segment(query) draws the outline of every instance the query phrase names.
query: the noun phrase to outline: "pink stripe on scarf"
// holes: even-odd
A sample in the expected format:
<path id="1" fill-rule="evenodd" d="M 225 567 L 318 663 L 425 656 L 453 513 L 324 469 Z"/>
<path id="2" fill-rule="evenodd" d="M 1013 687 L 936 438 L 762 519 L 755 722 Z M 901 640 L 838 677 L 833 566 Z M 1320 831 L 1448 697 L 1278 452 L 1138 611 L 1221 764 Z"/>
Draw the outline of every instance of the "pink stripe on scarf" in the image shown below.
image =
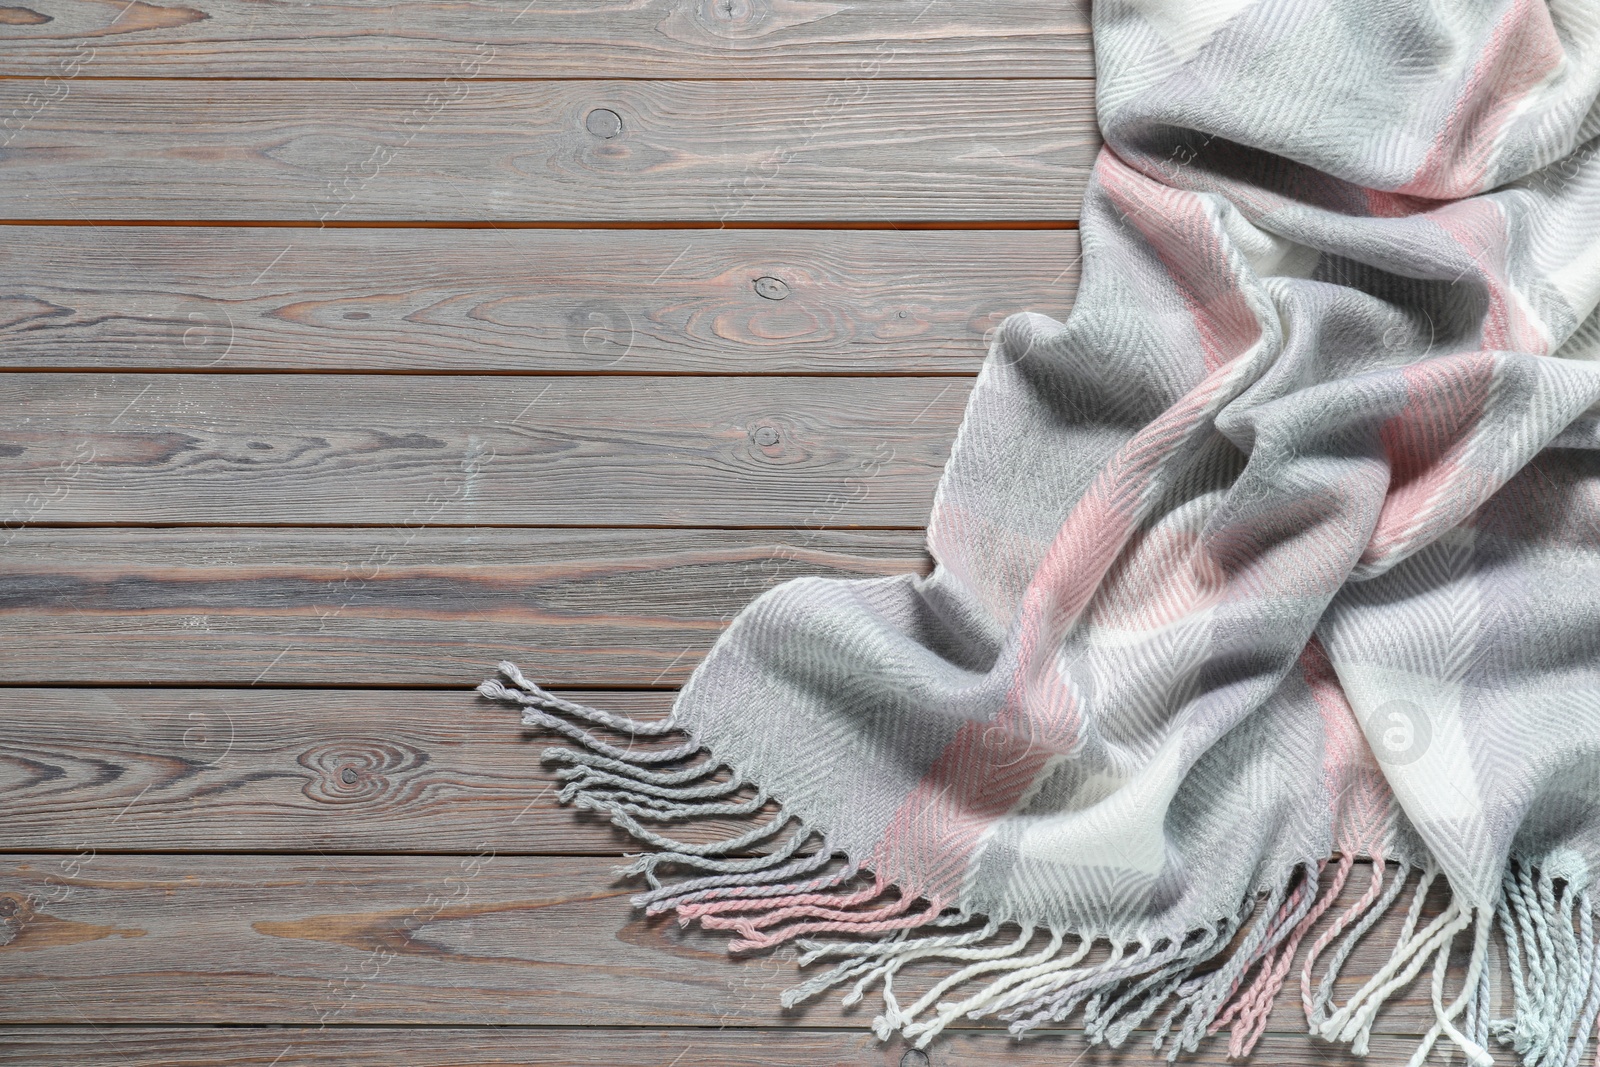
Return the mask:
<path id="1" fill-rule="evenodd" d="M 1516 290 L 1507 276 L 1506 255 L 1510 242 L 1503 210 L 1494 202 L 1487 200 L 1470 200 L 1441 208 L 1430 216 L 1430 221 L 1465 251 L 1470 258 L 1469 271 L 1474 271 L 1485 289 L 1489 301 L 1480 328 L 1480 346 L 1491 351 L 1514 351 L 1537 355 L 1549 355 L 1549 341 L 1544 330 L 1516 298 Z"/>
<path id="2" fill-rule="evenodd" d="M 1129 223 L 1147 240 L 1185 305 L 1199 340 L 1206 373 L 1215 372 L 1260 339 L 1260 323 L 1237 282 L 1238 268 L 1221 233 L 1212 209 L 1200 195 L 1167 187 L 1122 162 L 1115 154 L 1104 152 L 1097 162 L 1096 175 L 1105 191 Z"/>
<path id="3" fill-rule="evenodd" d="M 1323 763 L 1324 785 L 1333 807 L 1334 851 L 1352 855 L 1380 856 L 1393 796 L 1358 720 L 1343 691 L 1321 640 L 1313 635 L 1298 660 L 1301 672 L 1322 722 L 1325 740 Z"/>
<path id="4" fill-rule="evenodd" d="M 1478 426 L 1486 408 L 1495 371 L 1495 357 L 1481 352 L 1435 359 L 1405 367 L 1401 372 L 1408 390 L 1403 409 L 1384 423 L 1379 436 L 1391 470 L 1390 486 L 1371 537 L 1360 558 L 1363 565 L 1381 561 L 1434 537 L 1459 523 L 1488 497 L 1495 486 L 1489 470 L 1465 461 L 1475 447 Z"/>
<path id="5" fill-rule="evenodd" d="M 1412 179 L 1395 192 L 1441 199 L 1456 199 L 1477 193 L 1487 178 L 1503 129 L 1532 90 L 1558 67 L 1564 53 L 1544 0 L 1514 0 L 1487 41 L 1456 101 Z"/>
<path id="6" fill-rule="evenodd" d="M 965 723 L 898 809 L 867 866 L 934 901 L 955 900 L 972 858 L 990 827 L 1022 798 L 1052 756 L 1072 752 L 1081 737 L 1081 714 L 1075 689 L 1048 653 L 1079 620 L 1136 529 L 1165 462 L 1234 395 L 1242 360 L 1260 340 L 1260 326 L 1238 285 L 1214 217 L 1198 195 L 1166 188 L 1127 166 L 1109 152 L 1102 152 L 1096 170 L 1105 189 L 1160 257 L 1171 283 L 1180 291 L 1200 341 L 1206 373 L 1192 389 L 1117 451 L 1068 515 L 1030 581 L 1018 611 L 1010 660 L 1017 666 L 1005 700 L 991 721 Z M 912 869 L 907 858 L 920 857 L 918 869 Z"/>
<path id="7" fill-rule="evenodd" d="M 1197 388 L 1130 440 L 1106 466 L 1068 516 L 1026 590 L 1018 616 L 1014 660 L 1017 666 L 1006 700 L 991 721 L 965 723 L 892 818 L 868 866 L 933 900 L 954 900 L 972 856 L 989 827 L 1016 804 L 1052 755 L 1070 753 L 1080 730 L 1079 709 L 1070 681 L 1058 675 L 1053 656 L 1045 654 L 1078 620 L 1130 538 L 1163 462 L 1209 419 L 1232 379 L 1232 363 L 1210 374 Z M 910 870 L 903 860 L 911 856 L 923 857 L 924 867 Z"/>

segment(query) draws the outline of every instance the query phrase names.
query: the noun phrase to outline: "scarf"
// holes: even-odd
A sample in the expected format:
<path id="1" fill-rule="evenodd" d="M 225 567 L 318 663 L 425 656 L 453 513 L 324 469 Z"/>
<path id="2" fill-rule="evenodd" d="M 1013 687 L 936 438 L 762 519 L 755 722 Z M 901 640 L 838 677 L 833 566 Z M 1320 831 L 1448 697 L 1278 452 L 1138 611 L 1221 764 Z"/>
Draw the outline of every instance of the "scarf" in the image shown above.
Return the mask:
<path id="1" fill-rule="evenodd" d="M 1413 1063 L 1445 1038 L 1479 1066 L 1501 1045 L 1530 1066 L 1577 1065 L 1600 1012 L 1593 876 L 1600 867 L 1600 417 L 1600 163 L 1600 8 L 1581 0 L 1096 0 L 1093 11 L 1101 149 L 1081 208 L 1082 286 L 1067 322 L 1021 313 L 1004 321 L 975 384 L 928 522 L 931 574 L 850 581 L 801 578 L 766 592 L 731 622 L 662 722 L 633 721 L 551 695 L 509 664 L 479 692 L 521 705 L 527 723 L 561 733 L 562 799 L 603 814 L 650 846 L 627 870 L 648 880 L 637 906 L 731 932 L 739 953 L 796 942 L 801 964 L 834 963 L 784 995 L 785 1005 L 845 984 L 847 1002 L 881 989 L 875 1031 L 922 1046 L 957 1019 L 997 1017 L 1018 1034 L 1077 1016 L 1090 1039 L 1117 1045 L 1143 1026 L 1171 1057 L 1226 1029 L 1232 1055 L 1249 1054 L 1294 963 L 1311 1033 L 1362 1051 L 1383 1002 L 1423 975 L 1435 1016 Z M 1357 989 L 1334 987 L 1344 960 L 1389 909 L 1406 916 L 1385 964 Z M 914 961 L 938 979 L 911 1003 L 896 998 L 892 978 Z M 673 824 L 707 818 L 741 828 L 709 844 Z M 1512 988 L 1499 1002 L 1487 946 L 1497 929 Z M 1352 906 L 1331 908 L 1360 857 L 1370 878 Z M 1422 896 L 1443 885 L 1450 904 L 1426 916 Z"/>

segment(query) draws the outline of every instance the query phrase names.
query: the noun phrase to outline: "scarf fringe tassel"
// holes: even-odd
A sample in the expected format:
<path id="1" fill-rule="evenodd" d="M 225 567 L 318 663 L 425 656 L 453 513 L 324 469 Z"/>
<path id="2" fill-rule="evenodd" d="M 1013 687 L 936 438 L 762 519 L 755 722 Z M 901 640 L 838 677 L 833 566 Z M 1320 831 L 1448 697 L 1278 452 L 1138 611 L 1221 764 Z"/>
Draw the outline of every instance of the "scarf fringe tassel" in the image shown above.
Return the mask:
<path id="1" fill-rule="evenodd" d="M 1236 914 L 1181 936 L 1132 941 L 1076 936 L 1063 929 L 985 921 L 931 902 L 908 899 L 880 878 L 860 887 L 862 868 L 793 814 L 773 809 L 772 798 L 705 751 L 681 732 L 672 719 L 639 721 L 567 701 L 530 682 L 512 663 L 500 664 L 502 676 L 477 687 L 488 698 L 521 705 L 524 724 L 558 733 L 573 746 L 546 749 L 544 759 L 561 764 L 561 802 L 598 813 L 653 849 L 616 870 L 649 883 L 632 903 L 651 916 L 675 911 L 679 921 L 732 932 L 735 954 L 796 942 L 801 966 L 836 959 L 834 966 L 781 994 L 785 1009 L 842 985 L 847 1007 L 878 986 L 884 1005 L 871 1027 L 883 1041 L 897 1034 L 919 1049 L 959 1019 L 1000 1018 L 1016 1038 L 1079 1013 L 1087 1040 L 1117 1047 L 1164 1008 L 1152 1044 L 1172 1061 L 1208 1036 L 1228 1029 L 1230 1057 L 1247 1057 L 1262 1036 L 1301 943 L 1343 890 L 1355 859 L 1313 860 L 1298 864 L 1283 884 L 1242 902 Z M 1455 902 L 1423 924 L 1424 901 L 1440 874 L 1431 865 L 1421 870 L 1390 958 L 1340 1007 L 1333 1004 L 1336 980 L 1357 946 L 1401 897 L 1413 869 L 1403 862 L 1392 872 L 1382 855 L 1373 855 L 1369 886 L 1310 944 L 1298 978 L 1310 1034 L 1366 1055 L 1378 1010 L 1429 967 L 1433 1022 L 1407 1067 L 1421 1067 L 1441 1038 L 1448 1038 L 1474 1067 L 1492 1066 L 1491 1041 L 1511 1050 L 1525 1067 L 1580 1067 L 1600 1013 L 1600 945 L 1592 895 L 1532 867 L 1512 862 L 1493 910 Z M 652 826 L 702 818 L 751 819 L 753 827 L 709 843 L 678 840 Z M 1501 928 L 1513 997 L 1512 1017 L 1491 1019 L 1493 980 L 1487 950 L 1494 921 Z M 907 964 L 944 960 L 948 971 L 931 987 L 904 1005 L 895 993 L 894 978 Z M 1472 940 L 1465 980 L 1447 1005 L 1445 990 L 1452 950 L 1464 936 Z M 823 932 L 852 935 L 852 940 L 816 940 Z"/>

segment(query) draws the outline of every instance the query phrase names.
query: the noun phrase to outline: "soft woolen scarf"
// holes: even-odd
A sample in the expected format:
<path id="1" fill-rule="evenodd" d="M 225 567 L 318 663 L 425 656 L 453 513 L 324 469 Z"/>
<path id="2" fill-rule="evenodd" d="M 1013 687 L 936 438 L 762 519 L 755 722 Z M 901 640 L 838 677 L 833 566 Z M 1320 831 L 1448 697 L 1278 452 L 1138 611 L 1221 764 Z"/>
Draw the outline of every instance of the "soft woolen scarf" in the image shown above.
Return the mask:
<path id="1" fill-rule="evenodd" d="M 835 985 L 884 991 L 875 1029 L 922 1045 L 959 1018 L 998 1016 L 1016 1033 L 1078 1016 L 1091 1039 L 1119 1043 L 1142 1025 L 1173 1055 L 1222 1029 L 1248 1054 L 1294 961 L 1312 1034 L 1364 1048 L 1379 1006 L 1419 976 L 1437 1017 L 1414 1062 L 1445 1038 L 1482 1065 L 1496 1048 L 1541 1067 L 1577 1065 L 1600 1012 L 1593 876 L 1600 867 L 1600 421 L 1590 410 L 1600 396 L 1600 107 L 1600 8 L 1578 0 L 1096 0 L 1097 110 L 1104 141 L 1082 208 L 1083 286 L 1066 324 L 1028 313 L 1007 319 L 977 380 L 928 524 L 932 574 L 859 581 L 800 579 L 769 591 L 735 619 L 661 722 L 635 722 L 553 697 L 508 664 L 481 692 L 524 705 L 526 721 L 564 733 L 565 799 L 603 813 L 653 847 L 629 868 L 650 880 L 639 905 L 736 933 L 735 951 L 799 941 L 802 961 L 837 964 L 784 996 L 788 1004 Z M 1355 945 L 1390 908 L 1406 917 L 1386 963 L 1361 987 L 1333 981 Z M 745 816 L 749 827 L 711 845 L 677 839 L 673 822 Z M 911 1004 L 895 998 L 894 975 L 913 961 L 942 977 Z M 1359 856 L 1367 883 L 1352 907 L 1331 908 Z M 1510 977 L 1508 996 L 1486 950 L 1496 929 Z M 1443 885 L 1449 907 L 1430 918 L 1421 899 Z M 1515 1011 L 1491 1019 L 1494 995 Z"/>

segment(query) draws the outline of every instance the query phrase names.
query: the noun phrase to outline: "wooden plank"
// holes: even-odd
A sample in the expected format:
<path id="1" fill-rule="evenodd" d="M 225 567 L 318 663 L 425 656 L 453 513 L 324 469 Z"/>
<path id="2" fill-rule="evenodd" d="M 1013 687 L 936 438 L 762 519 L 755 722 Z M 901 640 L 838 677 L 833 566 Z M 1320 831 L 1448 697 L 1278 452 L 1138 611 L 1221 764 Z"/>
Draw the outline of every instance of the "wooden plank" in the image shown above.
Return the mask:
<path id="1" fill-rule="evenodd" d="M 16 684 L 393 685 L 475 686 L 500 659 L 515 659 L 533 676 L 557 685 L 675 686 L 681 684 L 730 618 L 763 590 L 802 574 L 867 578 L 926 569 L 922 532 L 434 529 L 196 529 L 14 530 L 0 558 L 0 681 Z"/>
<path id="2" fill-rule="evenodd" d="M 911 526 L 924 523 L 972 378 L 526 377 L 12 373 L 0 377 L 0 517 L 7 528 L 27 523 L 174 523 Z"/>
<path id="3" fill-rule="evenodd" d="M 605 821 L 557 804 L 555 768 L 539 759 L 554 737 L 523 728 L 513 710 L 467 691 L 455 692 L 223 689 L 0 689 L 0 819 L 4 850 L 252 850 L 325 853 L 356 851 L 451 852 L 488 845 L 498 853 L 609 854 L 638 851 L 638 843 Z M 655 719 L 669 710 L 673 692 L 566 691 L 567 697 L 637 717 Z M 684 826 L 681 836 L 713 841 L 733 829 Z"/>
<path id="4" fill-rule="evenodd" d="M 493 856 L 468 836 L 461 857 L 308 857 L 198 854 L 135 856 L 98 853 L 7 856 L 0 860 L 0 908 L 8 941 L 0 951 L 0 1021 L 19 1024 L 220 1023 L 326 1024 L 838 1027 L 867 1025 L 871 1005 L 853 1013 L 840 1007 L 837 993 L 784 1012 L 777 995 L 800 980 L 791 949 L 739 961 L 726 957 L 724 935 L 635 915 L 627 899 L 634 884 L 617 880 L 609 858 Z M 1418 1034 L 1434 1020 L 1425 976 L 1387 1005 L 1376 1027 L 1378 1033 Z M 1387 959 L 1405 908 L 1389 912 L 1345 967 L 1341 1000 Z M 905 1004 L 941 971 L 914 963 L 897 975 L 894 987 Z M 1272 1030 L 1294 1033 L 1304 1027 L 1298 996 L 1287 990 L 1273 1011 Z M 1367 882 L 1360 870 L 1343 900 L 1354 901 Z M 1504 982 L 1494 1011 L 1504 1013 Z"/>
<path id="5" fill-rule="evenodd" d="M 881 374 L 974 372 L 987 351 L 986 335 L 1006 314 L 1027 309 L 1063 317 L 1077 285 L 1078 241 L 1073 231 L 756 231 L 328 229 L 34 226 L 0 228 L 0 368 L 516 371 Z"/>
<path id="6" fill-rule="evenodd" d="M 16 0 L 5 19 L 7 73 L 45 77 L 461 78 L 475 70 L 497 77 L 543 78 L 642 77 L 660 78 L 1001 77 L 1087 77 L 1093 73 L 1086 2 L 1078 1 L 1044 7 L 1021 0 L 986 0 L 976 4 L 942 0 L 912 5 L 885 0 L 772 4 L 755 0 L 643 0 L 626 4 L 596 0 L 566 0 L 562 3 L 478 2 L 439 4 L 416 0 L 323 0 L 285 5 L 235 0 L 141 0 L 132 4 L 70 0 Z"/>
<path id="7" fill-rule="evenodd" d="M 413 1028 L 223 1028 L 65 1026 L 0 1029 L 0 1064 L 33 1067 L 79 1067 L 86 1064 L 160 1064 L 164 1067 L 264 1067 L 286 1049 L 282 1067 L 325 1064 L 346 1067 L 503 1067 L 509 1064 L 538 1064 L 542 1067 L 685 1067 L 989 1067 L 1048 1067 L 1164 1064 L 1144 1041 L 1132 1041 L 1118 1050 L 1086 1045 L 1075 1032 L 1049 1031 L 1019 1042 L 1000 1032 L 951 1031 L 920 1057 L 898 1040 L 882 1044 L 862 1027 L 850 1031 L 745 1029 L 613 1028 L 538 1029 L 499 1026 L 493 1030 Z M 1265 1034 L 1252 1061 L 1282 1067 L 1345 1067 L 1404 1063 L 1416 1049 L 1416 1038 L 1377 1035 L 1365 1060 L 1351 1056 L 1343 1045 L 1329 1045 L 1299 1034 Z M 1197 1067 L 1226 1064 L 1226 1039 L 1215 1039 L 1181 1061 Z"/>
<path id="8" fill-rule="evenodd" d="M 443 86 L 412 82 L 351 82 L 76 80 L 69 92 L 34 109 L 41 81 L 0 80 L 0 113 L 23 113 L 0 160 L 0 219 L 379 221 L 383 220 L 697 220 L 727 222 L 787 220 L 1026 220 L 1074 218 L 1097 144 L 1091 82 L 1050 80 L 458 82 Z"/>

